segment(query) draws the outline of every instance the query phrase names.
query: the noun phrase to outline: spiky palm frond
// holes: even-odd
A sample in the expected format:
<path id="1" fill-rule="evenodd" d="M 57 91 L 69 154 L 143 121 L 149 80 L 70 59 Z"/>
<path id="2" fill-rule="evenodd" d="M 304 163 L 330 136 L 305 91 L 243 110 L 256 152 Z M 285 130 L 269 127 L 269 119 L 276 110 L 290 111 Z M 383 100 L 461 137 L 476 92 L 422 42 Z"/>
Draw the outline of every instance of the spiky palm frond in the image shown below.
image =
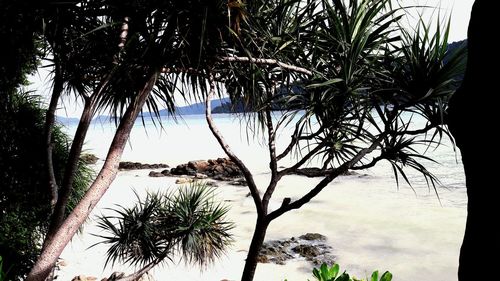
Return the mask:
<path id="1" fill-rule="evenodd" d="M 226 221 L 227 207 L 215 202 L 213 189 L 209 189 L 206 185 L 195 183 L 190 186 L 181 188 L 175 193 L 149 193 L 144 200 L 140 200 L 136 205 L 130 208 L 122 207 L 112 209 L 115 215 L 101 216 L 98 226 L 109 234 L 107 235 L 97 235 L 105 240 L 98 244 L 109 244 L 106 263 L 113 264 L 118 261 L 135 265 L 157 264 L 174 258 L 175 254 L 180 254 L 184 259 L 186 263 L 205 265 L 214 261 L 222 255 L 232 240 L 231 234 L 229 232 L 233 227 L 232 223 Z"/>

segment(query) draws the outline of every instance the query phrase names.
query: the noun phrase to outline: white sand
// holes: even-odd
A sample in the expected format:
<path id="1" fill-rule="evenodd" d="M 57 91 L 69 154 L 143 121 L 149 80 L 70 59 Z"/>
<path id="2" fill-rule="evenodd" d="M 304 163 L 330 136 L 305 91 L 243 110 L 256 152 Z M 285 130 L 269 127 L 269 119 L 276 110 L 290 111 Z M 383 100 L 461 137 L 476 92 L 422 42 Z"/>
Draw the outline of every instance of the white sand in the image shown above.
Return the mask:
<path id="1" fill-rule="evenodd" d="M 433 280 L 444 281 L 456 280 L 459 250 L 464 229 L 466 212 L 466 197 L 463 185 L 463 173 L 450 148 L 444 148 L 435 156 L 445 165 L 431 167 L 449 189 L 439 189 L 442 207 L 434 194 L 420 182 L 416 182 L 417 197 L 405 184 L 398 191 L 389 170 L 384 166 L 370 171 L 367 177 L 350 176 L 341 178 L 331 184 L 316 198 L 302 209 L 288 213 L 274 221 L 268 230 L 267 239 L 289 238 L 311 232 L 317 232 L 326 235 L 341 266 L 359 277 L 366 277 L 375 269 L 392 271 L 395 281 Z M 129 273 L 133 270 L 119 264 L 103 269 L 107 247 L 102 245 L 86 249 L 101 240 L 91 234 L 100 234 L 93 218 L 115 204 L 130 206 L 135 200 L 132 189 L 143 195 L 148 190 L 162 190 L 178 187 L 174 184 L 175 178 L 151 178 L 147 176 L 149 170 L 121 172 L 94 211 L 84 233 L 75 237 L 62 254 L 62 258 L 67 261 L 67 266 L 61 268 L 59 280 L 69 280 L 79 274 L 101 278 L 109 276 L 113 271 L 125 271 Z M 204 270 L 181 263 L 168 263 L 153 270 L 156 280 L 194 281 L 239 280 L 255 220 L 253 201 L 245 196 L 248 192 L 247 187 L 237 187 L 222 184 L 217 190 L 221 199 L 231 206 L 229 217 L 237 225 L 233 231 L 235 242 L 225 257 L 212 266 Z M 204 159 L 224 156 L 209 133 L 205 125 L 197 120 L 186 120 L 188 127 L 181 125 L 170 125 L 166 128 L 167 134 L 150 129 L 147 136 L 139 125 L 132 133 L 131 144 L 122 159 L 146 163 L 166 163 L 174 165 L 197 159 Z M 229 118 L 219 118 L 218 122 L 237 152 L 256 173 L 257 183 L 264 188 L 267 181 L 265 148 L 248 144 L 235 127 L 239 123 Z M 259 264 L 255 280 L 272 281 L 304 281 L 311 278 L 312 265 L 305 261 L 292 261 L 285 265 Z M 285 178 L 278 187 L 270 208 L 277 208 L 284 197 L 296 198 L 305 193 L 319 179 L 291 176 Z M 99 126 L 90 131 L 87 149 L 103 158 L 113 132 L 108 124 L 103 131 Z"/>

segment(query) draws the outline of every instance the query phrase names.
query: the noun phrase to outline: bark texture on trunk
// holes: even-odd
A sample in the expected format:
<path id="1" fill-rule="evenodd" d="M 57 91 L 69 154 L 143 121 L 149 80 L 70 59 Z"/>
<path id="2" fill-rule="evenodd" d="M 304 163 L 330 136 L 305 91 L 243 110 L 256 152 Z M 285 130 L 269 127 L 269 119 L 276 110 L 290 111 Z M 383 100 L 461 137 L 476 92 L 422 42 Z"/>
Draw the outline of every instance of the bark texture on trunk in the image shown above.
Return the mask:
<path id="1" fill-rule="evenodd" d="M 53 236 L 64 220 L 66 213 L 66 207 L 73 188 L 73 184 L 79 161 L 80 156 L 85 139 L 93 114 L 93 106 L 89 98 L 85 103 L 83 112 L 82 114 L 72 143 L 67 161 L 63 179 L 59 192 L 59 197 L 55 206 L 46 240 L 46 243 L 51 240 Z"/>
<path id="2" fill-rule="evenodd" d="M 269 223 L 265 218 L 258 217 L 249 249 L 245 263 L 244 270 L 242 276 L 241 281 L 252 281 L 254 277 L 258 261 L 259 253 L 264 241 Z"/>
<path id="3" fill-rule="evenodd" d="M 54 81 L 51 98 L 48 109 L 47 108 L 45 119 L 45 126 L 44 131 L 45 135 L 46 155 L 46 166 L 48 177 L 48 183 L 50 195 L 50 200 L 51 208 L 54 209 L 58 200 L 58 186 L 57 181 L 55 176 L 53 158 L 53 146 L 52 133 L 55 121 L 55 112 L 57 108 L 58 102 L 59 99 L 63 90 L 64 83 L 61 68 L 58 62 L 57 55 L 54 59 L 55 63 L 55 74 Z"/>
<path id="4" fill-rule="evenodd" d="M 135 100 L 130 103 L 118 127 L 110 147 L 104 164 L 96 179 L 83 198 L 63 223 L 54 236 L 54 237 L 45 247 L 33 268 L 26 279 L 28 281 L 43 281 L 47 277 L 58 258 L 65 247 L 89 215 L 95 206 L 104 194 L 116 176 L 120 159 L 134 123 L 144 104 L 157 80 L 158 73 L 154 73 L 139 93 Z"/>
<path id="5" fill-rule="evenodd" d="M 497 11 L 494 7 L 494 1 L 476 0 L 472 12 L 468 36 L 468 62 L 465 76 L 462 85 L 450 101 L 448 121 L 450 129 L 461 152 L 465 171 L 468 200 L 467 217 L 465 233 L 460 255 L 459 275 L 459 281 L 488 280 L 495 277 L 494 269 L 498 265 L 499 259 L 497 254 L 500 250 L 500 234 L 498 230 L 500 214 L 498 203 L 500 192 L 495 174 L 496 167 L 491 161 L 497 161 L 499 156 L 498 149 L 492 145 L 490 137 L 498 126 L 497 103 L 491 101 L 493 94 L 497 93 L 496 76 L 498 64 L 493 62 L 492 58 L 496 57 L 496 50 L 490 47 L 494 45 L 492 38 L 497 31 L 491 30 L 499 25 L 493 20 Z"/>

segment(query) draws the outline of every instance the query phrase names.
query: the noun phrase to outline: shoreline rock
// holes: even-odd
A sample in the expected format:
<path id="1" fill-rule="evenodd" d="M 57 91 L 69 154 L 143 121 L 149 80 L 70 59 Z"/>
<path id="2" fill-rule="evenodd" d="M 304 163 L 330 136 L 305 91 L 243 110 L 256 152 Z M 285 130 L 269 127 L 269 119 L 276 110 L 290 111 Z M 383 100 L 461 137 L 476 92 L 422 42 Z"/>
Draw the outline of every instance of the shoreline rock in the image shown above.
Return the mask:
<path id="1" fill-rule="evenodd" d="M 133 162 L 125 161 L 119 163 L 119 170 L 123 171 L 124 170 L 133 170 L 148 169 L 152 169 L 169 168 L 169 165 L 165 164 L 146 164 L 138 162 Z"/>
<path id="2" fill-rule="evenodd" d="M 220 181 L 225 181 L 232 185 L 241 186 L 246 186 L 247 184 L 239 168 L 228 158 L 219 158 L 214 159 L 190 161 L 187 163 L 178 165 L 170 169 L 166 169 L 160 172 L 154 171 L 150 171 L 149 176 L 152 177 L 178 176 L 180 177 L 176 180 L 176 184 L 184 184 L 193 182 L 197 180 L 208 180 L 208 179 Z M 207 185 L 212 186 L 218 186 L 214 181 L 207 181 Z"/>
<path id="3" fill-rule="evenodd" d="M 308 233 L 297 237 L 299 238 L 293 237 L 289 239 L 277 240 L 269 241 L 264 243 L 259 254 L 258 259 L 258 263 L 273 263 L 283 265 L 289 260 L 296 259 L 304 259 L 310 262 L 315 266 L 321 265 L 322 263 L 333 264 L 336 260 L 335 256 L 331 254 L 333 248 L 325 243 L 327 239 L 325 236 L 318 233 Z"/>

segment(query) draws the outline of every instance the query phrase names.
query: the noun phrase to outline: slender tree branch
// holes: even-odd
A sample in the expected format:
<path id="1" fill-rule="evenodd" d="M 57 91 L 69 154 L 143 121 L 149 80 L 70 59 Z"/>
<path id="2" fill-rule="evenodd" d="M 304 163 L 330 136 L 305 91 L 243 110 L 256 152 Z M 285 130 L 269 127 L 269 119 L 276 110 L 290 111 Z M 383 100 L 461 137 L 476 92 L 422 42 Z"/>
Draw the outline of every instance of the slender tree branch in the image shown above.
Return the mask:
<path id="1" fill-rule="evenodd" d="M 260 216 L 264 217 L 265 215 L 258 189 L 253 178 L 252 174 L 246 166 L 233 152 L 216 126 L 211 114 L 211 100 L 215 93 L 215 82 L 212 75 L 210 73 L 210 90 L 207 96 L 205 106 L 206 104 L 206 120 L 208 124 L 209 128 L 214 136 L 217 140 L 221 147 L 229 158 L 236 164 L 243 174 L 247 182 L 251 195 L 253 199 L 259 215 Z"/>
<path id="2" fill-rule="evenodd" d="M 63 90 L 64 83 L 62 75 L 63 75 L 57 54 L 54 54 L 55 72 L 54 82 L 52 92 L 50 103 L 48 108 L 46 112 L 45 125 L 44 132 L 45 130 L 46 152 L 46 167 L 48 174 L 48 184 L 50 192 L 51 198 L 50 203 L 52 211 L 53 212 L 59 198 L 58 193 L 58 186 L 57 181 L 55 176 L 53 158 L 53 146 L 52 133 L 55 121 L 55 112 L 57 108 L 59 98 Z"/>
<path id="3" fill-rule="evenodd" d="M 299 141 L 304 140 L 311 140 L 315 138 L 324 132 L 325 126 L 323 125 L 314 133 L 309 135 L 303 136 L 299 136 L 299 128 L 300 128 L 299 124 L 297 124 L 293 134 L 292 134 L 291 138 L 292 140 L 282 153 L 277 156 L 278 161 L 282 159 L 287 155 L 290 153 L 294 146 L 298 144 Z"/>
<path id="4" fill-rule="evenodd" d="M 342 174 L 346 172 L 354 165 L 358 162 L 364 157 L 368 154 L 375 150 L 380 144 L 384 136 L 383 133 L 368 147 L 358 152 L 351 160 L 344 163 L 336 169 L 332 169 L 332 172 L 324 178 L 311 190 L 302 197 L 295 201 L 288 204 L 282 204 L 282 206 L 268 215 L 268 220 L 273 220 L 285 213 L 293 209 L 298 209 L 308 202 L 318 194 L 332 181 L 337 177 Z"/>
<path id="5" fill-rule="evenodd" d="M 269 154 L 270 160 L 269 165 L 271 172 L 271 179 L 262 200 L 263 204 L 263 209 L 267 214 L 268 205 L 279 179 L 278 176 L 278 167 L 277 163 L 275 141 L 276 137 L 276 133 L 274 129 L 272 118 L 270 101 L 265 110 L 266 118 L 266 123 L 268 135 L 268 144 Z M 268 100 L 271 100 L 271 96 L 268 92 Z"/>
<path id="6" fill-rule="evenodd" d="M 418 135 L 426 133 L 430 130 L 435 128 L 439 126 L 440 125 L 428 123 L 424 128 L 423 128 L 416 130 L 407 130 L 403 131 L 391 130 L 387 130 L 388 134 L 391 135 Z"/>
<path id="7" fill-rule="evenodd" d="M 381 155 L 378 156 L 373 158 L 371 162 L 367 164 L 356 166 L 351 167 L 350 169 L 353 170 L 362 170 L 373 167 L 374 166 L 380 161 L 386 159 L 386 158 Z"/>
<path id="8" fill-rule="evenodd" d="M 156 260 L 152 262 L 145 266 L 141 269 L 140 270 L 122 278 L 117 279 L 116 281 L 132 281 L 139 280 L 140 277 L 148 272 L 155 266 L 160 262 Z"/>
<path id="9" fill-rule="evenodd" d="M 278 178 L 280 178 L 283 176 L 295 173 L 298 168 L 299 168 L 323 148 L 326 146 L 326 140 L 324 140 L 311 150 L 305 155 L 294 165 L 292 167 L 286 168 L 278 172 Z"/>
<path id="10" fill-rule="evenodd" d="M 301 73 L 306 75 L 311 76 L 313 75 L 312 71 L 308 70 L 308 69 L 281 62 L 275 59 L 261 58 L 239 57 L 235 56 L 233 57 L 221 57 L 220 56 L 219 61 L 224 62 L 241 62 L 268 65 L 276 65 L 284 69 L 286 69 L 294 72 Z"/>

